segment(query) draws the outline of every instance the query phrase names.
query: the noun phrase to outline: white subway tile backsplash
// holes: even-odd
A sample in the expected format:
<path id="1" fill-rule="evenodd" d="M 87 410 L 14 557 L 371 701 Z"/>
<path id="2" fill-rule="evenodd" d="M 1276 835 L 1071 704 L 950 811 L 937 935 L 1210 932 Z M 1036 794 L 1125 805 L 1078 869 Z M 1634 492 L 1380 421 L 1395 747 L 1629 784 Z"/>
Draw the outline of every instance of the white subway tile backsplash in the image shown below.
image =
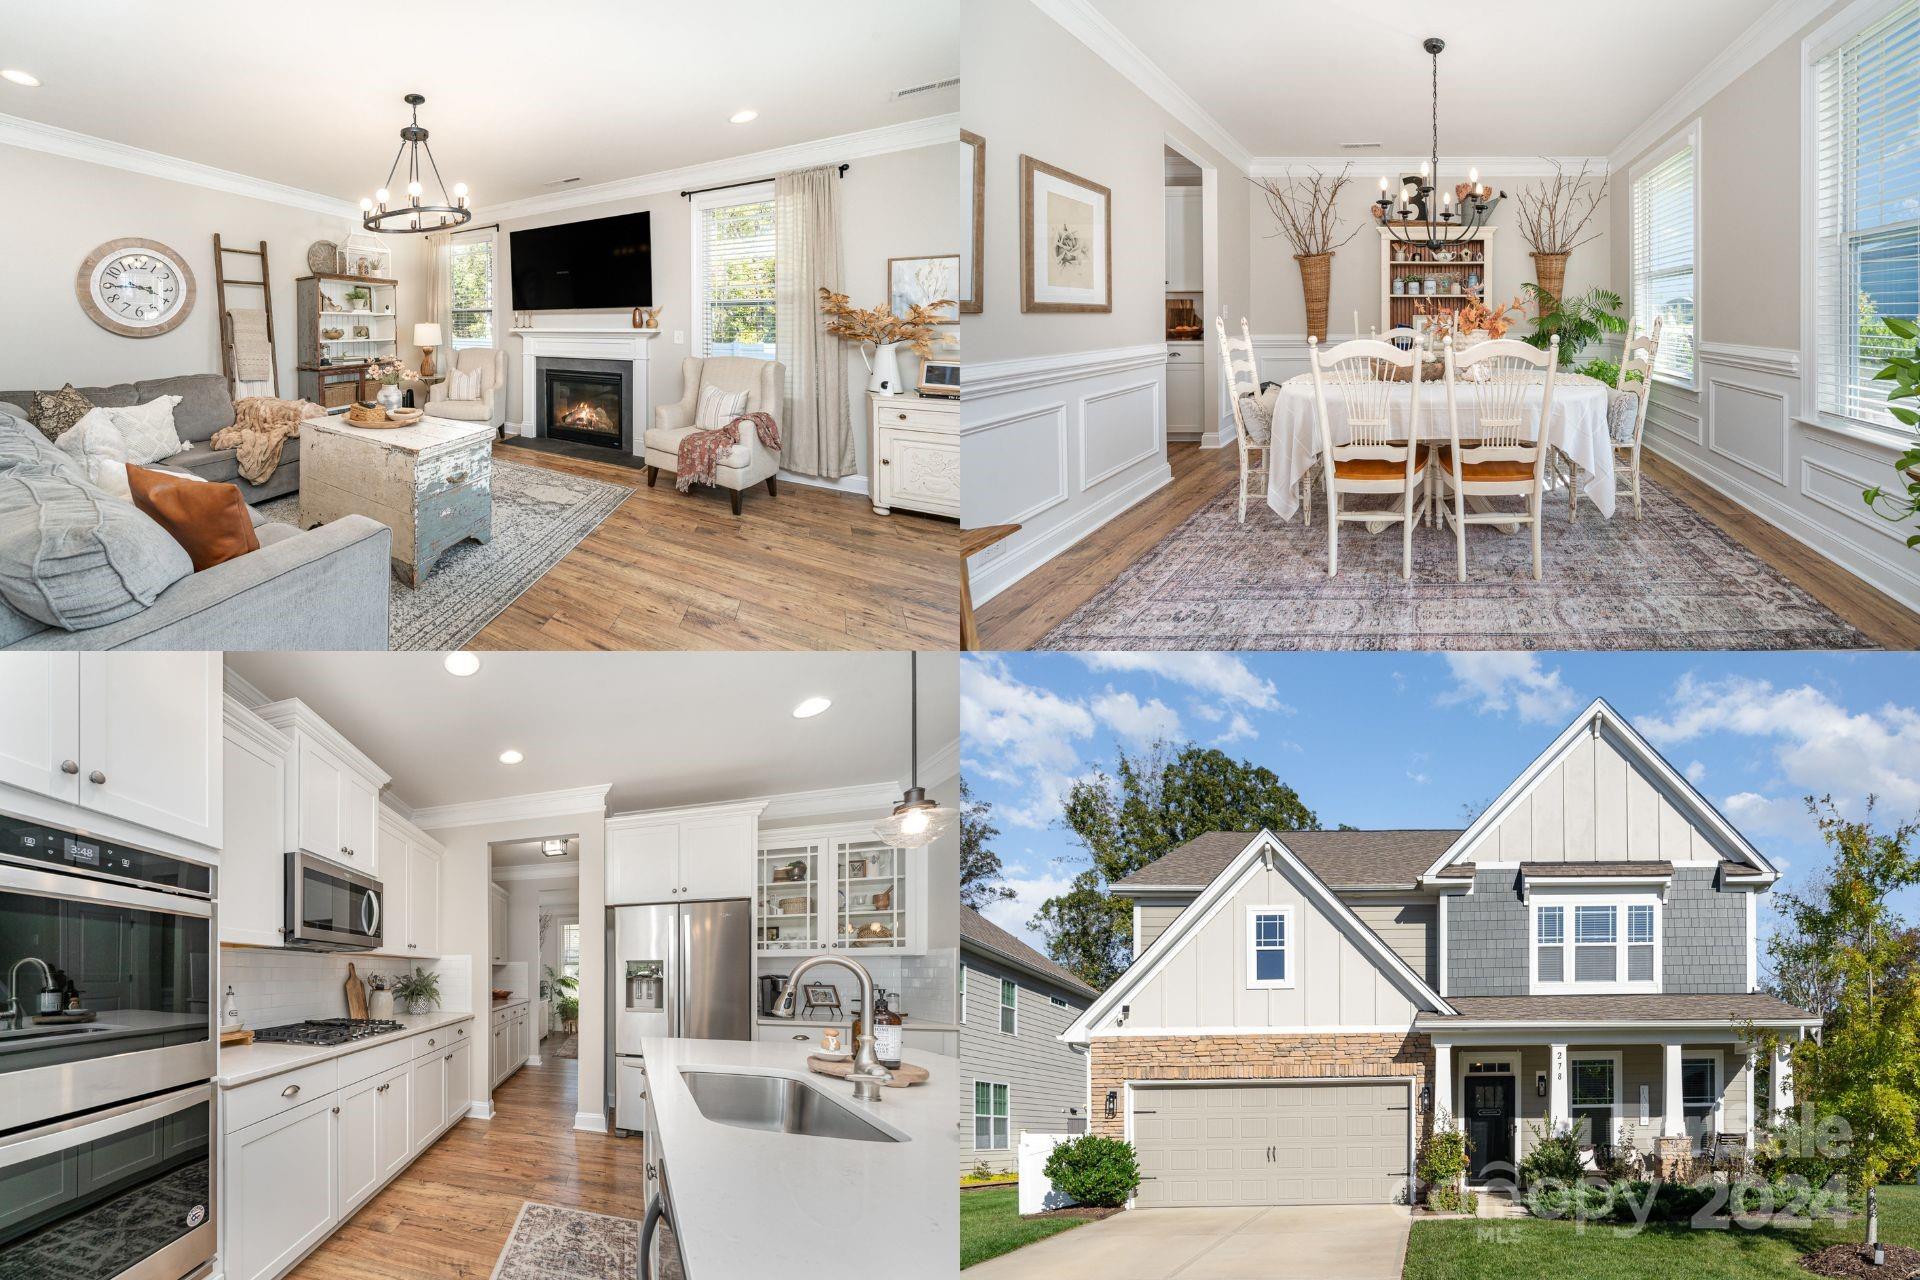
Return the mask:
<path id="1" fill-rule="evenodd" d="M 407 959 L 349 953 L 304 953 L 245 947 L 221 948 L 220 1009 L 225 1010 L 225 990 L 231 986 L 245 1027 L 256 1030 L 306 1019 L 346 1017 L 345 977 L 350 962 L 362 981 L 375 974 L 397 976 L 408 971 Z M 420 966 L 441 973 L 442 1009 L 454 1011 L 471 1011 L 470 957 L 460 956 L 425 962 Z"/>

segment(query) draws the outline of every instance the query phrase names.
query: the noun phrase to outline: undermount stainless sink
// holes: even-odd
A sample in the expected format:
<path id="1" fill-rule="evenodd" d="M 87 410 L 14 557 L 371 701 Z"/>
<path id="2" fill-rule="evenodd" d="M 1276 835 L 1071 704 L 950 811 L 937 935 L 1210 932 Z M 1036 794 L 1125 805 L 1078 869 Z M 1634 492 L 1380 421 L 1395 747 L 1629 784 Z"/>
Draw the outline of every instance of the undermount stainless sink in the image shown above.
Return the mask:
<path id="1" fill-rule="evenodd" d="M 689 1070 L 679 1072 L 702 1114 L 710 1120 L 743 1128 L 808 1136 L 879 1142 L 898 1142 L 897 1137 L 826 1097 L 821 1091 L 797 1079 L 769 1075 Z"/>

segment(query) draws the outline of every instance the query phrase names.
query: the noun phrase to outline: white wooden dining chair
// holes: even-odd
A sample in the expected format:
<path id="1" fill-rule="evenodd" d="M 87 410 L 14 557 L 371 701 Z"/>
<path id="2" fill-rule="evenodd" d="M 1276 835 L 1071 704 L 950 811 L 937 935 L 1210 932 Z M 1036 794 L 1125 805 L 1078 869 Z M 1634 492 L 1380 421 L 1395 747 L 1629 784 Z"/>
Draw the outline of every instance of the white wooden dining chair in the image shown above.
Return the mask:
<path id="1" fill-rule="evenodd" d="M 1420 361 L 1418 351 L 1405 351 L 1377 339 L 1357 339 L 1324 349 L 1310 336 L 1310 360 L 1328 506 L 1328 576 L 1337 576 L 1340 522 L 1401 523 L 1403 532 L 1403 578 L 1410 577 L 1412 527 L 1421 510 L 1417 496 L 1424 481 L 1429 452 L 1418 443 Z M 1342 494 L 1399 494 L 1400 508 L 1341 511 Z M 1393 409 L 1401 384 L 1394 375 L 1408 370 L 1412 391 L 1405 423 L 1393 422 Z M 1336 444 L 1331 405 L 1340 408 L 1344 439 Z"/>
<path id="2" fill-rule="evenodd" d="M 1557 336 L 1544 352 L 1516 339 L 1487 340 L 1457 352 L 1449 338 L 1444 348 L 1449 440 L 1438 452 L 1434 474 L 1447 493 L 1441 509 L 1455 529 L 1459 580 L 1467 580 L 1466 529 L 1470 524 L 1531 524 L 1534 579 L 1542 578 L 1542 511 L 1545 469 L 1549 448 L 1544 429 L 1550 418 L 1559 347 Z M 1528 504 L 1525 516 L 1499 509 L 1467 511 L 1467 499 L 1523 496 Z M 1461 440 L 1461 401 L 1470 400 L 1478 418 L 1466 443 Z M 1543 392 L 1536 417 L 1530 394 L 1537 385 Z"/>
<path id="3" fill-rule="evenodd" d="M 1233 340 L 1226 330 L 1223 316 L 1216 315 L 1216 326 L 1221 348 L 1222 365 L 1235 426 L 1239 458 L 1238 521 L 1244 525 L 1250 487 L 1257 481 L 1256 494 L 1265 489 L 1271 469 L 1272 439 L 1271 413 L 1259 404 L 1260 381 L 1257 361 L 1245 316 L 1241 319 L 1242 338 Z M 1303 492 L 1310 493 L 1310 475 L 1302 478 Z"/>
<path id="4" fill-rule="evenodd" d="M 1624 343 L 1615 384 L 1609 398 L 1607 417 L 1610 445 L 1615 455 L 1615 493 L 1631 493 L 1635 519 L 1641 517 L 1641 451 L 1654 382 L 1654 368 L 1658 355 L 1662 317 L 1656 316 L 1649 332 L 1630 331 Z M 1579 469 L 1569 461 L 1572 476 L 1569 521 L 1577 514 Z M 1625 465 L 1627 486 L 1622 490 L 1621 463 Z"/>

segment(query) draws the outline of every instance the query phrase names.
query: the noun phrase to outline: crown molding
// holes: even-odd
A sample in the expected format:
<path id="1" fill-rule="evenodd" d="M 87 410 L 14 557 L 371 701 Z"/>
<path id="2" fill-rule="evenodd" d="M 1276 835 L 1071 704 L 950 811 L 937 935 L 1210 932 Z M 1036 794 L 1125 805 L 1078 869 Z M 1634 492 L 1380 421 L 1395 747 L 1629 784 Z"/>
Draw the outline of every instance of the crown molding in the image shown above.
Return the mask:
<path id="1" fill-rule="evenodd" d="M 225 694 L 250 710 L 265 705 L 271 701 L 263 692 L 241 675 L 229 664 L 223 662 L 223 687 Z"/>
<path id="2" fill-rule="evenodd" d="M 342 218 L 357 219 L 358 207 L 355 202 L 263 179 L 11 115 L 0 115 L 0 144 L 60 156 L 185 184 Z"/>
<path id="3" fill-rule="evenodd" d="M 1241 171 L 1246 173 L 1252 160 L 1251 152 L 1157 65 L 1153 60 L 1098 12 L 1088 0 L 1032 0 L 1037 8 L 1069 33 Z"/>
<path id="4" fill-rule="evenodd" d="M 959 114 L 949 113 L 891 125 L 718 160 L 510 201 L 484 210 L 487 217 L 500 222 L 585 206 L 700 187 L 767 178 L 780 171 L 847 162 L 890 153 L 958 142 Z"/>
<path id="5" fill-rule="evenodd" d="M 1673 131 L 1746 72 L 1830 8 L 1833 0 L 1780 0 L 1694 75 L 1690 80 L 1615 146 L 1611 154 L 1612 168 L 1623 169 L 1633 159 Z"/>
<path id="6" fill-rule="evenodd" d="M 901 791 L 899 783 L 891 781 L 876 781 L 866 783 L 765 797 L 765 806 L 760 815 L 762 821 L 817 817 L 869 809 L 877 812 L 898 802 Z"/>
<path id="7" fill-rule="evenodd" d="M 1253 178 L 1286 176 L 1290 169 L 1314 169 L 1324 172 L 1337 172 L 1342 166 L 1352 166 L 1357 174 L 1373 175 L 1383 173 L 1402 175 L 1417 171 L 1420 164 L 1431 159 L 1427 156 L 1401 156 L 1368 153 L 1360 155 L 1324 156 L 1256 156 L 1251 159 L 1248 173 Z M 1478 169 L 1484 180 L 1551 176 L 1553 161 L 1576 173 L 1584 163 L 1604 176 L 1610 171 L 1610 157 L 1603 155 L 1461 157 L 1462 162 Z"/>
<path id="8" fill-rule="evenodd" d="M 945 746 L 935 751 L 920 763 L 919 773 L 922 778 L 941 779 L 957 777 L 960 771 L 960 743 L 957 737 Z"/>
<path id="9" fill-rule="evenodd" d="M 413 823 L 427 830 L 538 818 L 570 816 L 593 812 L 603 813 L 612 783 L 558 790 L 420 808 L 413 810 Z"/>

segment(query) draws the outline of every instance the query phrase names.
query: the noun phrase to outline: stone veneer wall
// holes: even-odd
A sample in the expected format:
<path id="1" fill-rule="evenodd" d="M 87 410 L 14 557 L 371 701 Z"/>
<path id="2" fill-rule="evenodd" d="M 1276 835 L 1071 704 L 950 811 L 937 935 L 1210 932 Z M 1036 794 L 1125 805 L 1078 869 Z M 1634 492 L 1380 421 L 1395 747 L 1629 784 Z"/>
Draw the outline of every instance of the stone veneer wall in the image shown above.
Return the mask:
<path id="1" fill-rule="evenodd" d="M 1348 1034 L 1236 1035 L 1096 1038 L 1091 1045 L 1090 1080 L 1091 1130 L 1119 1139 L 1125 1136 L 1124 1101 L 1110 1118 L 1105 1115 L 1105 1094 L 1110 1090 L 1123 1092 L 1126 1082 L 1392 1077 L 1414 1076 L 1416 1109 L 1420 1088 L 1429 1081 L 1434 1056 L 1428 1035 L 1412 1033 Z M 1417 1135 L 1425 1134 L 1425 1114 L 1415 1116 Z"/>

